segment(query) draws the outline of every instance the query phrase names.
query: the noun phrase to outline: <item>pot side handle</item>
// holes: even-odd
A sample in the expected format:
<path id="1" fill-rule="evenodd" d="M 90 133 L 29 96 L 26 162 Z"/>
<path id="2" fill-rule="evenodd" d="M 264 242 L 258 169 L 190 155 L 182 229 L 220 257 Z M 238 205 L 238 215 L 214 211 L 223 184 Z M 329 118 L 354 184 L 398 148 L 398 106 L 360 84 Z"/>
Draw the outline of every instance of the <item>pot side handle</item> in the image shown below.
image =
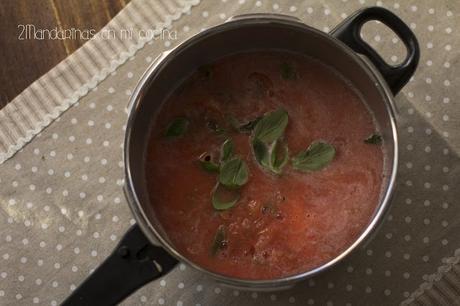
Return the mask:
<path id="1" fill-rule="evenodd" d="M 369 7 L 358 11 L 346 19 L 330 32 L 331 35 L 343 42 L 356 52 L 366 56 L 376 67 L 382 75 L 395 95 L 401 90 L 413 75 L 419 62 L 420 54 L 420 50 L 418 42 L 414 34 L 408 26 L 397 16 L 389 10 L 379 7 Z M 404 61 L 400 64 L 396 66 L 392 66 L 386 63 L 378 53 L 362 39 L 360 34 L 362 26 L 367 22 L 373 20 L 379 21 L 387 26 L 397 34 L 404 44 L 407 50 L 407 55 Z"/>
<path id="2" fill-rule="evenodd" d="M 228 18 L 225 22 L 229 22 L 234 21 L 249 19 L 270 20 L 275 19 L 301 23 L 300 19 L 294 16 L 282 14 L 274 13 L 248 13 L 246 14 L 241 14 L 232 16 Z"/>
<path id="3" fill-rule="evenodd" d="M 166 274 L 177 264 L 177 260 L 167 253 L 163 248 L 155 246 L 151 244 L 137 225 L 133 225 L 126 233 L 110 256 L 62 303 L 62 306 L 71 306 L 78 305 L 93 306 L 115 305 L 120 302 L 143 285 Z"/>

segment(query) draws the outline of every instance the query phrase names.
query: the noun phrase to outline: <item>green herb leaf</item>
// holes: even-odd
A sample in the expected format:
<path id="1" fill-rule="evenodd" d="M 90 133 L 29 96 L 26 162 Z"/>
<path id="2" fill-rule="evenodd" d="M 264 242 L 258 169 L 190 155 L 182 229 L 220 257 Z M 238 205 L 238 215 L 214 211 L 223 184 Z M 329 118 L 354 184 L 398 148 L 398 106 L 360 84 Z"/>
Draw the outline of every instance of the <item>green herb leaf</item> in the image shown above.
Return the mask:
<path id="1" fill-rule="evenodd" d="M 212 172 L 219 173 L 219 166 L 216 164 L 212 162 L 204 161 L 200 161 L 201 165 L 201 166 L 204 170 L 208 172 Z"/>
<path id="2" fill-rule="evenodd" d="M 261 166 L 279 175 L 287 162 L 289 157 L 287 146 L 281 143 L 279 140 L 283 135 L 288 123 L 288 115 L 286 111 L 280 108 L 278 110 L 268 113 L 255 124 L 254 133 L 252 144 L 254 154 L 256 159 Z"/>
<path id="3" fill-rule="evenodd" d="M 288 113 L 283 109 L 281 108 L 277 110 L 266 114 L 263 118 L 259 120 L 255 126 L 254 131 L 254 139 L 258 139 L 263 142 L 267 143 L 271 143 L 273 142 L 282 136 L 288 123 Z"/>
<path id="4" fill-rule="evenodd" d="M 245 162 L 237 157 L 222 163 L 220 170 L 219 179 L 220 183 L 228 187 L 233 188 L 239 187 L 245 184 L 248 180 L 248 168 Z"/>
<path id="5" fill-rule="evenodd" d="M 225 239 L 226 241 L 226 234 L 225 227 L 224 225 L 220 225 L 218 228 L 213 241 L 211 248 L 211 255 L 215 256 L 219 250 L 225 248 L 226 244 Z"/>
<path id="6" fill-rule="evenodd" d="M 230 138 L 226 140 L 225 141 L 222 146 L 221 151 L 221 162 L 224 162 L 228 160 L 233 156 L 234 152 L 234 144 L 232 140 Z"/>
<path id="7" fill-rule="evenodd" d="M 252 144 L 254 155 L 256 159 L 257 162 L 263 167 L 267 169 L 271 168 L 270 167 L 270 162 L 269 149 L 267 145 L 265 143 L 260 140 L 256 138 L 257 139 L 253 139 Z"/>
<path id="8" fill-rule="evenodd" d="M 272 144 L 270 146 L 264 143 L 257 139 L 254 139 L 252 143 L 254 154 L 257 161 L 262 167 L 276 174 L 280 174 L 283 168 L 287 163 L 289 159 L 289 151 L 287 145 L 280 141 L 276 141 Z"/>
<path id="9" fill-rule="evenodd" d="M 208 172 L 212 172 L 219 173 L 219 165 L 214 162 L 213 161 L 212 155 L 206 152 L 200 156 L 199 161 L 202 168 L 204 170 Z"/>
<path id="10" fill-rule="evenodd" d="M 380 144 L 382 141 L 382 136 L 376 133 L 374 133 L 364 140 L 365 143 L 370 144 Z"/>
<path id="11" fill-rule="evenodd" d="M 165 134 L 166 137 L 171 138 L 175 138 L 181 136 L 185 133 L 187 129 L 189 124 L 189 120 L 186 118 L 182 117 L 178 117 L 171 122 L 167 128 Z"/>
<path id="12" fill-rule="evenodd" d="M 289 151 L 287 145 L 280 141 L 278 139 L 272 146 L 270 153 L 270 170 L 276 174 L 280 174 L 283 168 L 287 163 L 289 159 Z"/>
<path id="13" fill-rule="evenodd" d="M 293 65 L 287 62 L 283 62 L 280 67 L 281 77 L 286 80 L 293 80 L 297 78 L 297 73 Z"/>
<path id="14" fill-rule="evenodd" d="M 236 204 L 240 197 L 240 193 L 239 190 L 235 189 L 231 189 L 227 188 L 218 182 L 212 193 L 212 202 L 214 209 L 219 210 L 226 210 L 231 208 Z"/>
<path id="15" fill-rule="evenodd" d="M 292 165 L 294 169 L 299 170 L 304 172 L 315 171 L 320 170 L 327 166 L 333 159 L 335 155 L 335 148 L 330 144 L 321 141 L 317 141 L 312 143 L 306 150 L 301 152 L 295 156 L 292 160 Z"/>

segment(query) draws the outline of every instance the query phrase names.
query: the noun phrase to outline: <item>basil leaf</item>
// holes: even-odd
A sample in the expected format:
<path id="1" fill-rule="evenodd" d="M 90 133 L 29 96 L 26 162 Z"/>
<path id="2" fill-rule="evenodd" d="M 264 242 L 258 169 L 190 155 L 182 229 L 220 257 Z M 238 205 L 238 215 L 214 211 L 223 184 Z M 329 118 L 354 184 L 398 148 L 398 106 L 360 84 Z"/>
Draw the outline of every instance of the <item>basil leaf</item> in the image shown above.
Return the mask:
<path id="1" fill-rule="evenodd" d="M 287 145 L 278 140 L 273 144 L 271 151 L 270 152 L 270 170 L 276 174 L 280 174 L 282 170 L 282 169 L 287 163 L 289 159 L 289 151 Z"/>
<path id="2" fill-rule="evenodd" d="M 257 161 L 262 167 L 276 174 L 280 174 L 283 168 L 287 163 L 289 159 L 289 153 L 287 145 L 286 145 L 280 141 L 276 141 L 271 145 L 269 146 L 257 139 L 254 139 L 252 143 L 254 154 Z"/>
<path id="3" fill-rule="evenodd" d="M 233 188 L 239 187 L 245 184 L 248 180 L 248 168 L 245 162 L 241 158 L 236 157 L 223 163 L 220 168 L 219 181 L 222 184 L 228 187 Z"/>
<path id="4" fill-rule="evenodd" d="M 169 138 L 175 138 L 181 136 L 185 133 L 187 129 L 189 124 L 189 120 L 187 118 L 181 117 L 177 117 L 179 118 L 174 119 L 168 126 L 165 133 L 165 136 Z"/>
<path id="5" fill-rule="evenodd" d="M 220 184 L 218 182 L 212 193 L 212 202 L 214 209 L 219 210 L 226 210 L 231 208 L 236 204 L 240 197 L 240 193 L 239 190 L 231 189 L 227 188 Z"/>
<path id="6" fill-rule="evenodd" d="M 216 234 L 215 234 L 213 242 L 211 248 L 211 255 L 215 256 L 219 250 L 225 248 L 226 244 L 226 234 L 225 227 L 224 225 L 220 225 L 217 230 Z"/>
<path id="7" fill-rule="evenodd" d="M 200 162 L 202 169 L 208 172 L 212 172 L 219 173 L 219 165 L 216 164 L 210 161 L 208 161 L 200 160 Z"/>
<path id="8" fill-rule="evenodd" d="M 271 143 L 273 142 L 282 136 L 288 123 L 288 113 L 283 109 L 281 108 L 277 110 L 266 114 L 263 118 L 259 120 L 255 126 L 254 131 L 254 138 L 266 143 Z"/>
<path id="9" fill-rule="evenodd" d="M 199 157 L 199 161 L 202 168 L 204 170 L 208 172 L 214 172 L 218 173 L 219 171 L 219 165 L 214 162 L 211 154 L 210 154 L 206 152 Z"/>
<path id="10" fill-rule="evenodd" d="M 221 151 L 221 162 L 225 162 L 226 161 L 232 157 L 234 153 L 234 144 L 232 140 L 230 138 L 226 140 L 225 141 L 222 146 Z"/>
<path id="11" fill-rule="evenodd" d="M 280 67 L 280 69 L 281 77 L 286 80 L 293 80 L 297 78 L 297 73 L 293 65 L 287 62 L 283 62 Z"/>
<path id="12" fill-rule="evenodd" d="M 270 167 L 270 162 L 269 149 L 267 145 L 258 139 L 257 138 L 252 141 L 252 146 L 254 154 L 255 157 L 257 162 L 263 167 L 267 169 L 271 168 Z"/>
<path id="13" fill-rule="evenodd" d="M 376 133 L 374 133 L 364 140 L 365 143 L 370 144 L 380 144 L 382 141 L 382 136 Z"/>
<path id="14" fill-rule="evenodd" d="M 317 141 L 312 143 L 306 150 L 301 152 L 295 156 L 292 160 L 292 165 L 294 169 L 299 170 L 304 172 L 315 171 L 322 169 L 328 165 L 333 159 L 335 155 L 335 148 L 330 144 L 321 141 Z"/>

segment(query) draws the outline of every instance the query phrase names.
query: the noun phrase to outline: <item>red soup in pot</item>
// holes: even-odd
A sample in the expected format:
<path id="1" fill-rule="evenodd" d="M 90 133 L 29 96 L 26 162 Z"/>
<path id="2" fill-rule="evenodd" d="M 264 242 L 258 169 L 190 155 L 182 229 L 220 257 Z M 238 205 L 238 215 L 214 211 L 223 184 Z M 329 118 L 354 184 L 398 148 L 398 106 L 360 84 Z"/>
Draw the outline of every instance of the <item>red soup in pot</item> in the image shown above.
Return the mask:
<path id="1" fill-rule="evenodd" d="M 384 155 L 379 132 L 372 115 L 356 91 L 336 71 L 316 60 L 300 55 L 274 51 L 245 53 L 232 55 L 200 68 L 182 83 L 162 105 L 153 122 L 147 156 L 147 181 L 151 201 L 158 219 L 175 248 L 194 263 L 211 271 L 233 277 L 258 280 L 280 278 L 310 270 L 334 258 L 354 242 L 368 224 L 380 198 Z"/>

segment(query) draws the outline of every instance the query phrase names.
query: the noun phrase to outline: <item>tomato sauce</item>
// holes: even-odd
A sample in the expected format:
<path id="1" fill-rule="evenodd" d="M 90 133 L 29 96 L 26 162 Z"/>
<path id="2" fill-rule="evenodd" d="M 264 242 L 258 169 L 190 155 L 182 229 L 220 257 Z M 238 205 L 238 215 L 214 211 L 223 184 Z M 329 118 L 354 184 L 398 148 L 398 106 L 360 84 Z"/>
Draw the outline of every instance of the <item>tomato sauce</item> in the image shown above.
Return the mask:
<path id="1" fill-rule="evenodd" d="M 271 279 L 284 277 L 312 269 L 332 259 L 353 243 L 367 225 L 379 201 L 383 176 L 384 153 L 380 145 L 367 144 L 363 140 L 378 130 L 371 114 L 355 90 L 331 68 L 313 59 L 299 55 L 281 52 L 252 52 L 226 57 L 196 71 L 175 90 L 157 113 L 152 127 L 147 156 L 147 181 L 151 202 L 159 220 L 172 243 L 185 256 L 196 264 L 214 272 L 243 279 Z M 335 147 L 336 154 L 332 162 L 324 169 L 307 173 L 296 171 L 289 163 L 278 176 L 261 168 L 255 159 L 251 148 L 250 135 L 234 131 L 230 127 L 229 118 L 235 118 L 240 122 L 246 122 L 282 106 L 288 112 L 289 120 L 284 136 L 291 156 L 305 149 L 315 140 L 327 141 Z M 211 202 L 211 193 L 217 181 L 217 175 L 204 171 L 197 162 L 204 151 L 218 155 L 222 144 L 228 137 L 235 143 L 235 151 L 247 164 L 249 172 L 248 182 L 241 188 L 241 197 L 235 206 L 225 211 L 216 211 Z M 163 132 L 176 117 L 185 117 L 190 121 L 184 135 L 170 140 Z M 226 230 L 225 241 L 214 255 L 211 251 L 218 230 L 222 225 Z M 295 77 L 283 76 L 282 63 L 289 63 L 295 70 Z M 216 133 L 209 124 L 220 125 L 226 132 Z"/>

